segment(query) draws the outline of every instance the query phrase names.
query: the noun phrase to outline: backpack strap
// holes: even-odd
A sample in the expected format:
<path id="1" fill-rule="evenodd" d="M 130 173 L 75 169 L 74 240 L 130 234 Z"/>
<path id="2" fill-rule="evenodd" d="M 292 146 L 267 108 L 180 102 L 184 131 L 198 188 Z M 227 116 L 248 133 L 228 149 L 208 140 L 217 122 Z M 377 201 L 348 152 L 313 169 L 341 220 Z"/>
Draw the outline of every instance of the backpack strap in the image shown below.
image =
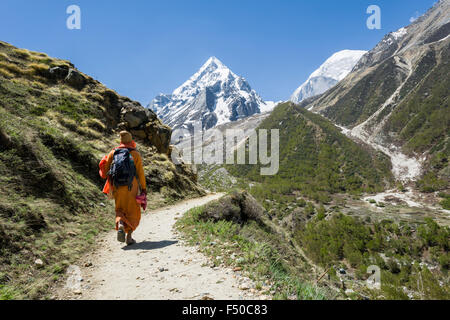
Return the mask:
<path id="1" fill-rule="evenodd" d="M 126 148 L 129 150 L 131 158 L 132 158 L 134 167 L 135 167 L 135 176 L 139 186 L 139 177 L 137 171 L 136 165 L 134 161 L 134 157 L 133 159 L 131 152 L 134 151 L 139 152 L 135 149 L 137 148 Z M 130 190 L 131 190 L 130 186 L 129 189 Z"/>

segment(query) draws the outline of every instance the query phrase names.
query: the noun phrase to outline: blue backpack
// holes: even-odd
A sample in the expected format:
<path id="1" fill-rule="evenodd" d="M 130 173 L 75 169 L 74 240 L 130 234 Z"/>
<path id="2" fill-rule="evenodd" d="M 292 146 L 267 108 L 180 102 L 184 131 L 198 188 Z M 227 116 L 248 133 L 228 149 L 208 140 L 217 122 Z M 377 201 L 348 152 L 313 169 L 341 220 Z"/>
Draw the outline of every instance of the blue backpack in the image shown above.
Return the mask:
<path id="1" fill-rule="evenodd" d="M 124 186 L 128 186 L 128 189 L 131 191 L 134 177 L 137 177 L 136 167 L 135 166 L 134 161 L 130 153 L 133 149 L 128 149 L 120 148 L 115 150 L 114 155 L 113 162 L 110 169 L 109 174 L 111 178 L 113 185 L 117 187 Z"/>

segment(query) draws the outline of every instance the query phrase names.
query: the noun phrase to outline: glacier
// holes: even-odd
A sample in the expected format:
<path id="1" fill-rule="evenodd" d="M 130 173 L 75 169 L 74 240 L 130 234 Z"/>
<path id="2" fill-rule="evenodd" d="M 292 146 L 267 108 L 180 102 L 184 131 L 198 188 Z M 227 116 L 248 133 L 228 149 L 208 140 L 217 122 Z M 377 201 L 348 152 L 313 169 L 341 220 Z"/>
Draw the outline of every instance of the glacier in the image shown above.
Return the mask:
<path id="1" fill-rule="evenodd" d="M 293 103 L 299 103 L 306 99 L 323 93 L 334 86 L 348 75 L 356 64 L 367 51 L 359 50 L 342 50 L 334 54 L 329 58 L 316 70 L 308 78 L 300 87 L 295 90 L 290 99 Z"/>

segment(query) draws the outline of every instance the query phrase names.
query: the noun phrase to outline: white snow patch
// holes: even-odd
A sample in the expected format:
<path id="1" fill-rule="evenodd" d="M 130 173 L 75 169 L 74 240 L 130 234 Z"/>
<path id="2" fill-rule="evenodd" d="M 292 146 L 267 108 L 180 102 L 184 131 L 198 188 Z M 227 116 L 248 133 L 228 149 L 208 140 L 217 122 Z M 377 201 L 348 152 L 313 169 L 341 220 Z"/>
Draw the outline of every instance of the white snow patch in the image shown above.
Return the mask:
<path id="1" fill-rule="evenodd" d="M 230 121 L 229 120 L 229 119 L 231 115 L 228 106 L 228 102 L 224 101 L 223 97 L 221 97 L 217 100 L 216 105 L 215 112 L 218 120 L 216 125 L 220 125 Z"/>
<path id="2" fill-rule="evenodd" d="M 280 102 L 269 101 L 262 102 L 264 103 L 260 105 L 260 111 L 261 113 L 265 113 L 273 110 Z"/>
<path id="3" fill-rule="evenodd" d="M 407 34 L 407 29 L 404 27 L 401 28 L 395 32 L 392 32 L 391 34 L 395 39 L 396 40 L 397 40 L 403 37 Z"/>
<path id="4" fill-rule="evenodd" d="M 329 58 L 316 70 L 308 78 L 300 87 L 295 90 L 291 97 L 291 102 L 298 103 L 305 99 L 325 92 L 347 76 L 356 64 L 366 52 L 361 50 L 343 50 L 334 54 Z"/>

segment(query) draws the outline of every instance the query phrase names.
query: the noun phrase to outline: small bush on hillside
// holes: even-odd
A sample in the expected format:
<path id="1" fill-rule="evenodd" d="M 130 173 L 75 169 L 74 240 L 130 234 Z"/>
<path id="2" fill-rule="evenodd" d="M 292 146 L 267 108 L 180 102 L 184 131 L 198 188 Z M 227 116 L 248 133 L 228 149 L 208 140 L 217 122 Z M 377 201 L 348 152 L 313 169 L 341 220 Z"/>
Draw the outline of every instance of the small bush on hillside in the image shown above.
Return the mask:
<path id="1" fill-rule="evenodd" d="M 1 75 L 6 78 L 12 78 L 13 76 L 13 74 L 12 74 L 6 70 L 1 68 L 0 69 L 0 75 Z"/>
<path id="2" fill-rule="evenodd" d="M 433 172 L 429 172 L 421 179 L 417 182 L 417 186 L 420 190 L 421 192 L 430 193 L 444 189 L 448 186 L 448 182 L 440 178 Z"/>
<path id="3" fill-rule="evenodd" d="M 40 63 L 33 63 L 29 65 L 29 66 L 31 70 L 31 74 L 41 75 L 42 76 L 46 75 L 47 72 L 49 68 L 48 65 Z"/>
<path id="4" fill-rule="evenodd" d="M 13 63 L 5 62 L 0 61 L 0 69 L 3 69 L 15 75 L 22 75 L 26 72 L 25 71 Z"/>
<path id="5" fill-rule="evenodd" d="M 76 132 L 78 129 L 78 124 L 75 120 L 69 119 L 63 117 L 59 117 L 58 119 L 59 123 L 65 127 L 66 128 L 74 132 Z"/>
<path id="6" fill-rule="evenodd" d="M 44 106 L 39 105 L 34 107 L 30 110 L 30 113 L 37 116 L 41 116 L 45 114 L 47 111 L 49 109 Z"/>
<path id="7" fill-rule="evenodd" d="M 450 210 L 450 194 L 442 193 L 440 193 L 439 196 L 444 199 L 440 202 L 440 203 L 443 209 Z"/>
<path id="8" fill-rule="evenodd" d="M 28 50 L 24 49 L 13 49 L 13 54 L 19 58 L 24 59 L 29 59 L 31 56 L 30 52 Z"/>
<path id="9" fill-rule="evenodd" d="M 83 120 L 83 124 L 92 129 L 96 130 L 100 132 L 104 132 L 106 129 L 106 127 L 100 120 L 96 119 L 88 119 L 84 121 Z"/>

